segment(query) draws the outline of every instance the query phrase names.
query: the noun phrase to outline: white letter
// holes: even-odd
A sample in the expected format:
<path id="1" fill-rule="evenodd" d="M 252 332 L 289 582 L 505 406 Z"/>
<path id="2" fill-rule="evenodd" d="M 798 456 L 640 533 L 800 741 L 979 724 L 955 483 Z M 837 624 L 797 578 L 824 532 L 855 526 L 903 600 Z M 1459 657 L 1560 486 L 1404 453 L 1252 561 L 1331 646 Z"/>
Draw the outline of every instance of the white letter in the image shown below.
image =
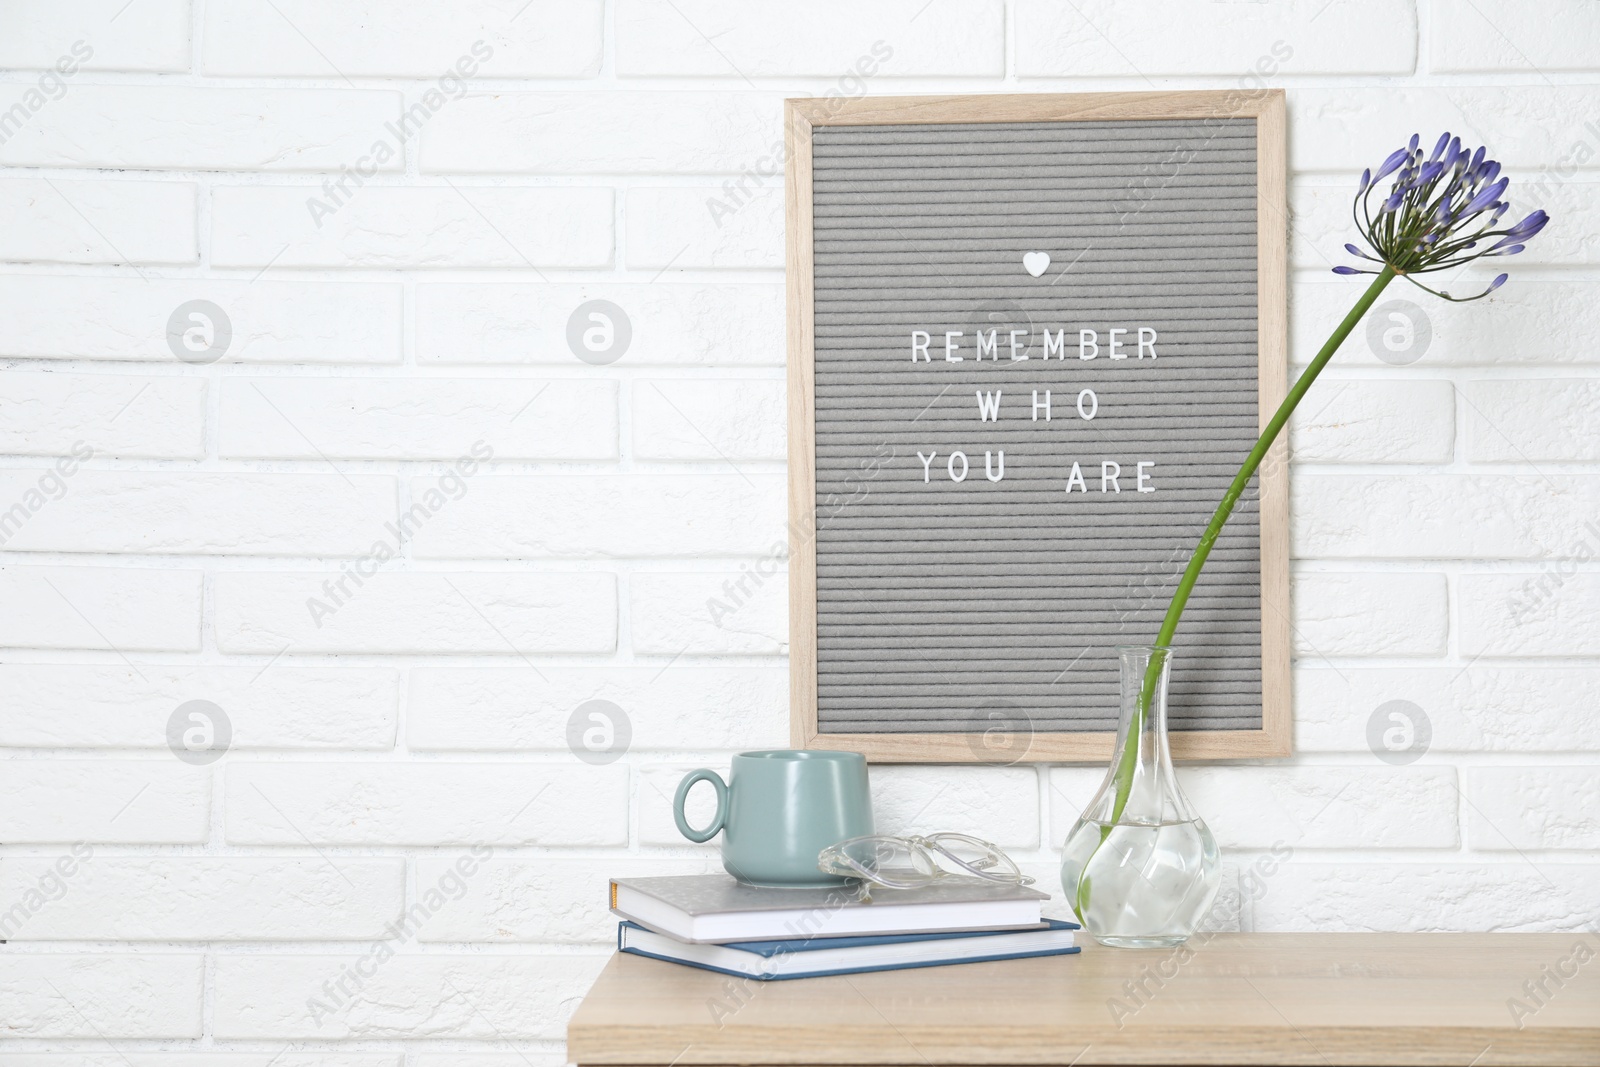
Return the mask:
<path id="1" fill-rule="evenodd" d="M 957 331 L 953 332 L 947 331 L 945 334 L 945 357 L 947 361 L 954 362 L 963 361 L 964 357 L 955 354 L 959 347 L 954 343 L 954 339 L 965 335 L 961 332 Z"/>
<path id="2" fill-rule="evenodd" d="M 1002 394 L 1001 389 L 987 395 L 980 390 L 976 390 L 975 394 L 977 398 L 980 411 L 980 421 L 998 421 L 1000 401 Z"/>
<path id="3" fill-rule="evenodd" d="M 931 338 L 929 334 L 923 331 L 913 331 L 911 338 L 911 361 L 916 362 L 919 350 L 923 360 L 931 362 L 928 349 Z"/>
<path id="4" fill-rule="evenodd" d="M 188 717 L 189 721 L 195 724 L 184 731 L 180 737 L 185 750 L 198 751 L 208 749 L 213 745 L 215 737 L 214 724 L 208 715 L 198 712 L 189 712 Z"/>
<path id="5" fill-rule="evenodd" d="M 1389 720 L 1395 724 L 1382 734 L 1382 743 L 1388 751 L 1405 751 L 1411 747 L 1415 736 L 1415 726 L 1410 717 L 1401 712 L 1389 712 Z"/>
<path id="6" fill-rule="evenodd" d="M 1137 493 L 1153 493 L 1157 489 L 1153 486 L 1147 485 L 1148 473 L 1145 468 L 1153 468 L 1155 464 L 1153 461 L 1138 461 L 1137 466 Z"/>
<path id="7" fill-rule="evenodd" d="M 190 312 L 188 318 L 195 324 L 186 329 L 182 335 L 182 343 L 186 350 L 199 353 L 206 352 L 214 342 L 214 323 L 210 317 L 200 312 Z"/>
<path id="8" fill-rule="evenodd" d="M 1064 329 L 1058 330 L 1053 338 L 1047 329 L 1041 331 L 1041 337 L 1043 348 L 1043 358 L 1047 360 L 1050 356 L 1053 349 L 1059 359 L 1064 359 Z"/>
<path id="9" fill-rule="evenodd" d="M 1118 480 L 1120 473 L 1120 464 L 1113 461 L 1102 461 L 1101 492 L 1105 493 L 1108 482 L 1116 493 L 1120 493 L 1120 487 Z"/>
<path id="10" fill-rule="evenodd" d="M 925 483 L 930 481 L 929 472 L 931 462 L 936 456 L 936 451 L 931 451 L 925 458 L 918 450 L 917 454 L 919 459 L 924 463 L 925 473 Z"/>
<path id="11" fill-rule="evenodd" d="M 992 482 L 997 482 L 1003 479 L 1004 472 L 1004 454 L 1003 450 L 999 450 L 999 469 L 997 474 L 991 467 L 991 454 L 987 449 L 985 454 L 986 460 L 985 468 L 986 470 L 986 477 Z"/>
<path id="12" fill-rule="evenodd" d="M 1399 312 L 1390 312 L 1388 317 L 1392 325 L 1385 329 L 1381 335 L 1384 346 L 1390 352 L 1404 352 L 1409 350 L 1414 342 L 1415 332 L 1415 325 L 1409 316 Z"/>
<path id="13" fill-rule="evenodd" d="M 1138 359 L 1144 359 L 1147 347 L 1149 352 L 1149 358 L 1156 358 L 1154 344 L 1157 339 L 1157 330 L 1147 327 L 1140 327 L 1138 337 Z"/>
<path id="14" fill-rule="evenodd" d="M 1040 403 L 1037 390 L 1033 390 L 1032 395 L 1033 421 L 1037 421 L 1042 407 L 1047 422 L 1051 420 L 1051 395 L 1050 390 L 1046 390 L 1043 404 Z"/>
<path id="15" fill-rule="evenodd" d="M 611 317 L 599 312 L 589 312 L 589 321 L 595 324 L 582 333 L 582 343 L 590 352 L 604 353 L 610 350 L 613 344 L 615 327 Z"/>
<path id="16" fill-rule="evenodd" d="M 1109 339 L 1108 346 L 1109 359 L 1116 360 L 1127 359 L 1126 354 L 1119 351 L 1120 342 L 1118 335 L 1128 332 L 1126 328 L 1110 328 L 1108 332 Z"/>
<path id="17" fill-rule="evenodd" d="M 966 478 L 968 471 L 968 459 L 962 451 L 957 451 L 952 453 L 947 462 L 947 470 L 952 480 L 959 483 Z M 955 471 L 955 461 L 958 456 L 962 462 L 961 472 L 958 477 Z"/>
<path id="18" fill-rule="evenodd" d="M 1083 389 L 1079 394 L 1077 400 L 1077 409 L 1080 417 L 1086 421 L 1091 420 L 1096 416 L 1098 409 L 1097 395 L 1090 389 Z M 1091 406 L 1085 411 L 1085 398 L 1092 402 Z"/>
<path id="19" fill-rule="evenodd" d="M 1027 337 L 1027 331 L 1017 330 L 1012 330 L 1010 333 L 1010 340 L 1011 360 L 1016 361 L 1027 360 L 1029 357 L 1024 350 L 1020 355 L 1017 340 L 1018 336 Z"/>
<path id="20" fill-rule="evenodd" d="M 1066 491 L 1069 495 L 1075 485 L 1082 491 L 1086 493 L 1087 491 L 1085 480 L 1079 463 L 1075 461 L 1072 468 L 1066 487 Z"/>
<path id="21" fill-rule="evenodd" d="M 976 359 L 981 361 L 986 351 L 994 362 L 998 360 L 997 350 L 996 329 L 991 329 L 988 333 L 987 340 L 982 330 L 974 331 L 977 339 L 977 354 Z"/>
<path id="22" fill-rule="evenodd" d="M 320 229 L 322 225 L 323 216 L 330 216 L 336 213 L 336 209 L 315 197 L 309 197 L 306 202 L 306 206 L 315 225 Z"/>
<path id="23" fill-rule="evenodd" d="M 610 717 L 601 712 L 591 711 L 588 716 L 592 726 L 582 734 L 582 743 L 587 750 L 598 752 L 608 751 L 615 740 L 615 726 Z"/>
<path id="24" fill-rule="evenodd" d="M 1079 359 L 1084 360 L 1093 360 L 1098 354 L 1097 332 L 1091 329 L 1080 329 Z"/>

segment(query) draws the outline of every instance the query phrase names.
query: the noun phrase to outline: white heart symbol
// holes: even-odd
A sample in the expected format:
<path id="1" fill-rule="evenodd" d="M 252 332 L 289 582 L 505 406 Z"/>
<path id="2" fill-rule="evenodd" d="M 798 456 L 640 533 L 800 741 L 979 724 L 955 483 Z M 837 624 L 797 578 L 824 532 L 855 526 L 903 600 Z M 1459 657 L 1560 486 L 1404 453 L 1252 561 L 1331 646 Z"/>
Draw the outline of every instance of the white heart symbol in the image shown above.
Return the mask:
<path id="1" fill-rule="evenodd" d="M 1051 258 L 1046 252 L 1030 252 L 1023 255 L 1022 260 L 1024 267 L 1032 277 L 1040 277 L 1050 265 Z"/>

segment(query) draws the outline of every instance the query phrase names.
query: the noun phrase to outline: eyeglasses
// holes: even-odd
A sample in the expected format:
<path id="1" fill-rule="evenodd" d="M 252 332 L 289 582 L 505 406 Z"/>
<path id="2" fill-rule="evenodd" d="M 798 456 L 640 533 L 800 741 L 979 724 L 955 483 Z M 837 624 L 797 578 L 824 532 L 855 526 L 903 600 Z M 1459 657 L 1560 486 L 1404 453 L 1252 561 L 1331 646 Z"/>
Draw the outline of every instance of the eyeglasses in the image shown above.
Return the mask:
<path id="1" fill-rule="evenodd" d="M 925 886 L 941 878 L 963 873 L 997 883 L 1030 885 L 1036 880 L 1022 873 L 1015 862 L 992 843 L 962 833 L 937 833 L 927 836 L 866 835 L 848 839 L 823 849 L 819 854 L 818 867 L 824 873 L 861 880 L 888 888 L 907 889 Z M 943 869 L 942 862 L 952 864 L 957 871 Z"/>

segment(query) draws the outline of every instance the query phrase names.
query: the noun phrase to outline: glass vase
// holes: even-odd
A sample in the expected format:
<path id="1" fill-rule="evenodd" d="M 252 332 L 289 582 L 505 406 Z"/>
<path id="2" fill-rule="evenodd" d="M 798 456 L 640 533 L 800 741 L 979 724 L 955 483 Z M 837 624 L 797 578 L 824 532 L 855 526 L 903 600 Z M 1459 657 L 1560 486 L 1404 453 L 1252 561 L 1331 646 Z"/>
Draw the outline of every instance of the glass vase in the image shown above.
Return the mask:
<path id="1" fill-rule="evenodd" d="M 1220 879 L 1220 856 L 1215 840 L 1178 785 L 1170 755 L 1167 732 L 1167 692 L 1173 650 L 1166 646 L 1127 646 L 1119 649 L 1121 665 L 1121 709 L 1116 747 L 1104 782 L 1065 840 L 1061 872 L 1063 888 L 1085 930 L 1100 944 L 1117 947 L 1168 947 L 1182 944 L 1196 931 L 1213 901 Z"/>

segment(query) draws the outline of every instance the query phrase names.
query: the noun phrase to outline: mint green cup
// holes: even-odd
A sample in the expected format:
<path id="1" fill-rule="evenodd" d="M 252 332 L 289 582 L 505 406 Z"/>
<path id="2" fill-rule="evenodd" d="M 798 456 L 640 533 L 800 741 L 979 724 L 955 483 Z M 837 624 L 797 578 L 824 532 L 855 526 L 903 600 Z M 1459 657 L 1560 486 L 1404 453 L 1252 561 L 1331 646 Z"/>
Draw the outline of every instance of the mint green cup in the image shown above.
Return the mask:
<path id="1" fill-rule="evenodd" d="M 722 863 L 729 873 L 745 884 L 769 887 L 802 887 L 840 885 L 848 881 L 818 870 L 818 852 L 844 839 L 874 832 L 866 759 L 859 753 L 803 750 L 768 750 L 734 755 L 727 783 L 711 769 L 697 769 L 683 778 L 674 797 L 674 816 L 678 829 L 687 839 L 702 844 L 722 832 Z M 691 787 L 701 780 L 711 783 L 717 794 L 716 814 L 708 826 L 696 830 L 688 824 L 683 808 Z"/>

